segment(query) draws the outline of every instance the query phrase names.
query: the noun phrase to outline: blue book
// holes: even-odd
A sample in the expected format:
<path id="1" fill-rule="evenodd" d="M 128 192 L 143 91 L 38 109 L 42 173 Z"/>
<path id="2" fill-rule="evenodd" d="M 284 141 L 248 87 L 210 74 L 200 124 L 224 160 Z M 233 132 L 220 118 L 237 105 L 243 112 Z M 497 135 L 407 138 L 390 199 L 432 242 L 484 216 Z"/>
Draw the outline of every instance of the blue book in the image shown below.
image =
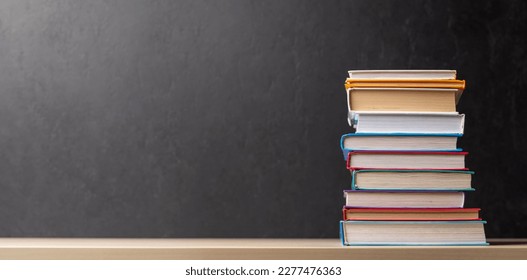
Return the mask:
<path id="1" fill-rule="evenodd" d="M 488 244 L 485 237 L 484 227 L 485 221 L 466 220 L 468 221 L 340 221 L 340 236 L 342 244 L 346 246 L 484 246 Z"/>
<path id="2" fill-rule="evenodd" d="M 351 170 L 352 177 L 351 182 L 351 190 L 374 190 L 397 191 L 475 191 L 471 186 L 471 181 L 474 171 L 452 170 L 421 170 L 413 169 L 409 170 L 389 169 L 360 169 L 358 170 Z"/>
<path id="3" fill-rule="evenodd" d="M 433 134 L 411 133 L 349 133 L 351 134 L 346 134 L 341 137 L 340 144 L 345 160 L 349 152 L 358 151 L 369 151 L 373 150 L 394 151 L 432 151 L 455 152 L 463 150 L 457 147 L 457 139 L 463 135 L 461 134 Z"/>

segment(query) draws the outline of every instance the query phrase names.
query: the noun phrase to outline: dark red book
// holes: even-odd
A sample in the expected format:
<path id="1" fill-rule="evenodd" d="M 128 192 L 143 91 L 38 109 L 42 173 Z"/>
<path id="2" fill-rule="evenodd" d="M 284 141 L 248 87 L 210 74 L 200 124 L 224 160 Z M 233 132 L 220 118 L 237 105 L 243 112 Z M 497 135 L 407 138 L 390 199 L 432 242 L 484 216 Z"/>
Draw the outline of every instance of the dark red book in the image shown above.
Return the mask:
<path id="1" fill-rule="evenodd" d="M 391 220 L 396 221 L 419 221 L 428 220 L 432 221 L 481 220 L 479 216 L 480 208 L 357 208 L 344 206 L 342 210 L 343 216 L 343 220 L 382 220 L 387 221 Z"/>

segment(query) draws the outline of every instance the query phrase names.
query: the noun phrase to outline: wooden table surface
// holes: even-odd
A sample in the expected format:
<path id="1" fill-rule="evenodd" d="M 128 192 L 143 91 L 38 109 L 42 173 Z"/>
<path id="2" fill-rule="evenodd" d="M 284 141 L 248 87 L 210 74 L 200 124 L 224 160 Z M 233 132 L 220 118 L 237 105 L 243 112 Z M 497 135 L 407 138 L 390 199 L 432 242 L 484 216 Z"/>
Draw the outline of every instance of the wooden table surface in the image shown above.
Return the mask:
<path id="1" fill-rule="evenodd" d="M 0 238 L 0 259 L 109 259 L 175 259 L 219 259 L 348 259 L 496 259 L 527 259 L 527 239 L 489 239 L 491 246 L 381 246 L 359 247 L 343 247 L 337 239 L 175 239 L 165 238 L 153 239 L 145 238 L 141 239 L 113 238 Z"/>

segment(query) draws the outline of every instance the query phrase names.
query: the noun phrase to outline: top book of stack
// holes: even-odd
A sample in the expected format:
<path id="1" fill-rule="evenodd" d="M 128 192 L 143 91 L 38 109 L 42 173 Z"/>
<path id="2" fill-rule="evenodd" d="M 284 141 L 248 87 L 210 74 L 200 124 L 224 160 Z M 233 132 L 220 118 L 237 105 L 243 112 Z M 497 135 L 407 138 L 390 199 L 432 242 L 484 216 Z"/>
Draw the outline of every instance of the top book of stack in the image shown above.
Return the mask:
<path id="1" fill-rule="evenodd" d="M 352 70 L 348 71 L 350 79 L 409 79 L 413 80 L 418 79 L 456 79 L 456 70 Z"/>

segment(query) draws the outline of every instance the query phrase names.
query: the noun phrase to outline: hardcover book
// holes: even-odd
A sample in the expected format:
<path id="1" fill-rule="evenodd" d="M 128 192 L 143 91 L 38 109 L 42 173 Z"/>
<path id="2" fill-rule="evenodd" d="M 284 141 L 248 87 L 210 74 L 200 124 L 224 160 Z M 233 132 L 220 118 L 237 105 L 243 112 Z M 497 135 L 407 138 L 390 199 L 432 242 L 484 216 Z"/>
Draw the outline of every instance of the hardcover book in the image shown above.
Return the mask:
<path id="1" fill-rule="evenodd" d="M 401 220 L 405 220 L 409 221 L 414 220 L 418 221 L 423 220 L 437 221 L 444 220 L 480 220 L 479 215 L 480 208 L 358 208 L 348 207 L 344 206 L 342 210 L 343 216 L 343 220 L 379 220 L 384 221 L 393 220 L 397 221 Z"/>
<path id="2" fill-rule="evenodd" d="M 399 69 L 395 70 L 390 69 L 386 70 L 352 70 L 348 71 L 349 78 L 354 79 L 409 79 L 413 80 L 422 79 L 456 79 L 456 70 L 445 70 L 441 69 L 435 70 L 436 69 L 418 70 L 413 69 L 411 70 L 405 70 Z"/>
<path id="3" fill-rule="evenodd" d="M 471 186 L 471 181 L 474 171 L 444 170 L 408 170 L 386 169 L 374 169 L 356 170 L 351 169 L 352 178 L 351 183 L 351 190 L 412 190 L 435 191 L 471 191 L 475 190 Z"/>
<path id="4" fill-rule="evenodd" d="M 356 151 L 348 153 L 348 158 L 346 163 L 347 169 L 423 169 L 446 170 L 466 170 L 465 165 L 465 156 L 469 153 L 465 152 L 427 152 L 405 151 Z"/>
<path id="5" fill-rule="evenodd" d="M 363 88 L 367 87 L 374 88 L 427 88 L 450 89 L 456 89 L 460 91 L 463 91 L 465 87 L 465 80 L 443 79 L 355 79 L 347 78 L 345 84 L 345 89 L 356 88 Z"/>
<path id="6" fill-rule="evenodd" d="M 357 208 L 462 208 L 464 204 L 464 192 L 442 191 L 428 192 L 420 191 L 359 191 L 345 190 L 344 195 L 346 202 L 345 206 Z"/>
<path id="7" fill-rule="evenodd" d="M 457 141 L 461 134 L 430 134 L 414 133 L 410 134 L 398 133 L 353 133 L 349 134 L 346 134 L 341 137 L 340 145 L 344 155 L 345 159 L 347 159 L 348 153 L 353 151 L 370 150 L 401 151 L 461 151 L 461 149 L 457 147 Z"/>
<path id="8" fill-rule="evenodd" d="M 486 241 L 484 230 L 485 221 L 476 221 L 473 220 L 469 221 L 341 221 L 340 226 L 340 233 L 342 245 L 355 246 L 382 245 L 388 246 L 421 245 L 458 245 L 462 246 L 477 245 L 489 245 Z"/>
<path id="9" fill-rule="evenodd" d="M 349 88 L 347 92 L 348 108 L 349 111 L 412 111 L 421 112 L 425 111 L 432 112 L 456 112 L 456 105 L 460 98 L 462 91 L 454 89 L 418 88 Z"/>
<path id="10" fill-rule="evenodd" d="M 410 133 L 433 134 L 463 134 L 465 119 L 465 115 L 456 113 L 412 112 L 385 112 L 351 111 L 348 116 L 348 123 L 354 128 L 356 133 Z"/>

